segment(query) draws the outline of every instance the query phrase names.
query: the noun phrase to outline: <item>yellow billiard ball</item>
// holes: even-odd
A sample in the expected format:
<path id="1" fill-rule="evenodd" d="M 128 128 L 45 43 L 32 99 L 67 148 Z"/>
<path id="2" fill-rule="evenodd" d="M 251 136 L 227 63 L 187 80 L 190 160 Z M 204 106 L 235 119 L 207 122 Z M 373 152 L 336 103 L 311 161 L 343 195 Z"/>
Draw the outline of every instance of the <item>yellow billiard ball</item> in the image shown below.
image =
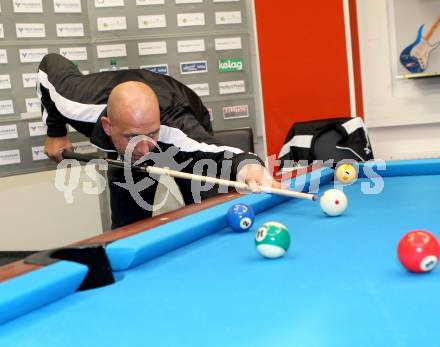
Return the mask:
<path id="1" fill-rule="evenodd" d="M 357 176 L 357 172 L 353 165 L 349 164 L 343 164 L 337 167 L 335 175 L 337 180 L 341 183 L 346 184 L 350 184 L 354 182 L 356 180 Z"/>

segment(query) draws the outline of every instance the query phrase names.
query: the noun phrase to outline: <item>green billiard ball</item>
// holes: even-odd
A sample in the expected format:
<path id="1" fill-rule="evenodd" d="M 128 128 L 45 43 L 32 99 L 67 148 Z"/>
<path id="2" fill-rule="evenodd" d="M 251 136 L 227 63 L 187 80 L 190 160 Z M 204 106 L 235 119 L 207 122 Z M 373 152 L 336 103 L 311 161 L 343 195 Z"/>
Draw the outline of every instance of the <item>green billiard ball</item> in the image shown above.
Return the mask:
<path id="1" fill-rule="evenodd" d="M 278 258 L 283 256 L 287 251 L 289 247 L 290 243 L 290 236 L 288 230 L 284 225 L 277 222 L 267 222 L 260 227 L 257 231 L 255 237 L 255 242 L 257 251 L 265 258 Z"/>

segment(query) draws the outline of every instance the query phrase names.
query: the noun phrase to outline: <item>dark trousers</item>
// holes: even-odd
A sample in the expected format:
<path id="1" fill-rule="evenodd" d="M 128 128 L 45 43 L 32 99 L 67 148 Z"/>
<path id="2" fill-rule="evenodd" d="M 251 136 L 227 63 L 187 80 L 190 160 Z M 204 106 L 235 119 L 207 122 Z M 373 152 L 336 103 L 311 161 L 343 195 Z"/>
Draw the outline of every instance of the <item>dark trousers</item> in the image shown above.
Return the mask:
<path id="1" fill-rule="evenodd" d="M 109 167 L 107 175 L 110 193 L 110 200 L 112 220 L 112 229 L 114 229 L 137 221 L 152 217 L 152 209 L 145 209 L 136 202 L 129 190 L 119 186 L 115 182 L 125 183 L 124 169 L 115 167 Z M 153 206 L 159 177 L 133 171 L 131 172 L 134 182 L 138 182 L 147 176 L 154 180 L 154 184 L 143 190 L 139 193 L 141 197 L 146 205 Z M 176 178 L 175 181 L 180 190 L 186 205 L 191 204 L 195 202 L 194 197 L 191 191 L 191 181 L 183 179 Z M 200 199 L 205 199 L 217 195 L 219 191 L 218 186 L 214 186 L 209 190 L 200 192 Z M 196 195 L 196 201 L 198 199 Z"/>

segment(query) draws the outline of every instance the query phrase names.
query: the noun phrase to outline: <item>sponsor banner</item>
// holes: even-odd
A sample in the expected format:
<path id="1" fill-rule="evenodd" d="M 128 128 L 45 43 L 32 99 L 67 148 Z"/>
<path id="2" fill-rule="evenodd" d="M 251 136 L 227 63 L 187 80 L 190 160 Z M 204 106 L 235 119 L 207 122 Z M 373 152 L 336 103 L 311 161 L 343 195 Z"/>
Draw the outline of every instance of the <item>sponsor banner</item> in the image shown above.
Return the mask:
<path id="1" fill-rule="evenodd" d="M 167 46 L 166 41 L 156 41 L 152 42 L 142 42 L 138 43 L 138 51 L 139 55 L 153 55 L 166 54 L 167 52 Z"/>
<path id="2" fill-rule="evenodd" d="M 32 152 L 32 157 L 33 161 L 35 161 L 49 159 L 47 155 L 44 152 L 44 146 L 35 146 L 31 148 Z"/>
<path id="3" fill-rule="evenodd" d="M 87 47 L 69 47 L 65 48 L 61 48 L 59 49 L 60 55 L 61 55 L 68 59 L 72 61 L 78 61 L 87 60 Z"/>
<path id="4" fill-rule="evenodd" d="M 26 88 L 35 88 L 37 83 L 37 73 L 23 73 L 22 75 L 23 87 Z"/>
<path id="5" fill-rule="evenodd" d="M 20 153 L 18 149 L 13 149 L 15 150 L 0 151 L 0 166 L 7 165 L 16 164 L 20 164 L 21 162 Z"/>
<path id="6" fill-rule="evenodd" d="M 81 0 L 54 0 L 54 12 L 57 13 L 81 13 L 82 11 L 81 4 Z"/>
<path id="7" fill-rule="evenodd" d="M 207 62 L 206 60 L 202 61 L 198 61 L 184 62 L 180 63 L 180 70 L 181 74 L 190 74 L 201 73 L 205 73 L 208 71 Z"/>
<path id="8" fill-rule="evenodd" d="M 21 64 L 22 63 L 33 63 L 37 62 L 38 63 L 42 60 L 44 56 L 48 54 L 48 49 L 46 48 L 36 48 L 34 49 L 19 49 L 19 55 Z"/>
<path id="9" fill-rule="evenodd" d="M 243 93 L 246 91 L 245 88 L 245 81 L 243 80 L 239 80 L 235 81 L 219 82 L 219 93 L 220 95 L 231 94 Z"/>
<path id="10" fill-rule="evenodd" d="M 166 16 L 163 14 L 159 15 L 152 15 L 138 16 L 138 28 L 141 29 L 161 28 L 165 28 L 167 26 L 166 21 Z"/>
<path id="11" fill-rule="evenodd" d="M 11 85 L 10 76 L 9 74 L 3 74 L 5 75 L 0 75 L 0 89 L 11 89 Z"/>
<path id="12" fill-rule="evenodd" d="M 18 138 L 18 134 L 17 125 L 15 124 L 11 124 L 9 125 L 4 125 L 0 126 L 0 140 L 13 139 Z"/>
<path id="13" fill-rule="evenodd" d="M 0 49 L 0 64 L 7 64 L 8 62 L 7 53 L 6 49 Z"/>
<path id="14" fill-rule="evenodd" d="M 175 0 L 175 3 L 178 4 L 196 3 L 203 3 L 203 0 Z"/>
<path id="15" fill-rule="evenodd" d="M 197 84 L 188 84 L 187 87 L 188 87 L 194 91 L 198 96 L 208 96 L 210 95 L 209 84 L 207 83 L 201 83 Z"/>
<path id="16" fill-rule="evenodd" d="M 215 51 L 232 50 L 242 49 L 242 44 L 241 37 L 232 37 L 228 38 L 216 38 L 215 41 Z"/>
<path id="17" fill-rule="evenodd" d="M 97 152 L 97 148 L 92 145 L 89 141 L 80 141 L 82 142 L 78 142 L 72 143 L 73 147 L 75 152 L 82 154 L 95 153 Z"/>
<path id="18" fill-rule="evenodd" d="M 179 27 L 196 26 L 201 26 L 205 25 L 205 15 L 202 11 L 198 13 L 178 13 L 177 16 L 177 23 Z"/>
<path id="19" fill-rule="evenodd" d="M 42 38 L 46 37 L 45 28 L 45 24 L 43 23 L 16 23 L 16 34 L 17 38 Z"/>
<path id="20" fill-rule="evenodd" d="M 39 98 L 25 98 L 26 108 L 26 112 L 41 112 L 41 104 Z"/>
<path id="21" fill-rule="evenodd" d="M 15 13 L 42 13 L 43 11 L 42 0 L 21 0 L 23 1 L 14 0 L 13 3 L 13 9 Z"/>
<path id="22" fill-rule="evenodd" d="M 202 52 L 206 51 L 205 44 L 205 40 L 203 39 L 199 39 L 195 40 L 183 40 L 177 41 L 177 47 L 178 53 Z"/>
<path id="23" fill-rule="evenodd" d="M 127 56 L 126 48 L 126 44 L 114 44 L 110 45 L 98 45 L 97 48 L 97 54 L 98 58 L 108 58 L 123 57 Z"/>
<path id="24" fill-rule="evenodd" d="M 13 100 L 0 100 L 0 115 L 14 114 Z"/>
<path id="25" fill-rule="evenodd" d="M 216 12 L 215 15 L 215 22 L 217 25 L 232 24 L 240 24 L 242 23 L 242 19 L 241 12 L 239 11 L 228 11 L 226 12 Z"/>
<path id="26" fill-rule="evenodd" d="M 227 72 L 234 72 L 243 71 L 243 68 L 244 64 L 242 59 L 238 58 L 228 58 L 224 59 L 219 59 L 218 62 L 218 70 L 220 73 Z"/>
<path id="27" fill-rule="evenodd" d="M 227 106 L 223 107 L 223 117 L 225 120 L 230 119 L 245 118 L 249 117 L 249 106 L 247 105 L 240 105 L 236 106 Z"/>
<path id="28" fill-rule="evenodd" d="M 56 26 L 57 36 L 60 37 L 83 37 L 84 35 L 84 28 L 83 23 L 57 23 Z"/>
<path id="29" fill-rule="evenodd" d="M 145 5 L 163 5 L 165 2 L 165 0 L 136 0 L 136 5 L 140 6 Z"/>
<path id="30" fill-rule="evenodd" d="M 37 136 L 41 136 L 46 135 L 47 131 L 47 126 L 41 121 L 37 122 L 29 122 L 28 125 L 29 131 L 29 135 L 32 137 Z"/>
<path id="31" fill-rule="evenodd" d="M 124 6 L 124 0 L 95 0 L 95 8 L 110 7 L 117 7 Z"/>
<path id="32" fill-rule="evenodd" d="M 139 67 L 142 69 L 143 69 L 156 73 L 165 75 L 169 75 L 169 69 L 168 64 L 160 64 L 156 65 L 144 65 Z"/>
<path id="33" fill-rule="evenodd" d="M 126 30 L 127 28 L 126 18 L 125 16 L 122 16 L 118 17 L 98 17 L 97 19 L 97 23 L 98 31 L 109 31 Z"/>

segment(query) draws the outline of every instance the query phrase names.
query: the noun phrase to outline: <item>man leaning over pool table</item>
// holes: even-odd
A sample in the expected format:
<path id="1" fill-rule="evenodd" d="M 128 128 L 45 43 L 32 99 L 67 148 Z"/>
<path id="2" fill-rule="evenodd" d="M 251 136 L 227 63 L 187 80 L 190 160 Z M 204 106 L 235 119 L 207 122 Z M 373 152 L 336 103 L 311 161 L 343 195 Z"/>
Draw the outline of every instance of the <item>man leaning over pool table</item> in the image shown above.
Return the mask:
<path id="1" fill-rule="evenodd" d="M 42 107 L 43 120 L 47 127 L 47 139 L 45 145 L 45 152 L 48 157 L 59 163 L 63 158 L 61 153 L 65 150 L 72 150 L 72 145 L 67 136 L 67 124 L 89 138 L 92 144 L 106 153 L 109 158 L 125 158 L 133 163 L 139 160 L 143 160 L 154 154 L 166 155 L 166 160 L 160 158 L 161 163 L 173 169 L 173 165 L 181 171 L 192 173 L 199 173 L 202 161 L 210 158 L 217 164 L 213 172 L 209 171 L 210 175 L 233 180 L 237 179 L 246 183 L 254 190 L 258 190 L 259 185 L 269 185 L 279 189 L 280 184 L 274 180 L 265 168 L 261 159 L 253 153 L 248 153 L 236 148 L 223 145 L 214 139 L 209 113 L 196 93 L 181 83 L 169 76 L 158 74 L 142 69 L 118 70 L 83 75 L 72 62 L 57 54 L 47 54 L 39 64 L 37 90 Z M 120 227 L 152 216 L 152 209 L 141 206 L 136 202 L 129 190 L 114 183 L 125 182 L 124 170 L 120 168 L 109 168 L 107 173 L 110 192 L 110 202 L 112 213 L 112 228 Z M 176 182 L 179 187 L 186 205 L 196 201 L 193 188 L 190 181 L 176 178 Z M 151 179 L 151 184 L 139 194 L 149 207 L 153 205 L 157 181 Z M 202 199 L 218 194 L 218 186 L 208 190 L 199 192 Z M 146 175 L 132 171 L 134 182 L 140 182 Z M 207 174 L 203 169 L 200 173 Z M 222 173 L 228 173 L 226 178 Z"/>

